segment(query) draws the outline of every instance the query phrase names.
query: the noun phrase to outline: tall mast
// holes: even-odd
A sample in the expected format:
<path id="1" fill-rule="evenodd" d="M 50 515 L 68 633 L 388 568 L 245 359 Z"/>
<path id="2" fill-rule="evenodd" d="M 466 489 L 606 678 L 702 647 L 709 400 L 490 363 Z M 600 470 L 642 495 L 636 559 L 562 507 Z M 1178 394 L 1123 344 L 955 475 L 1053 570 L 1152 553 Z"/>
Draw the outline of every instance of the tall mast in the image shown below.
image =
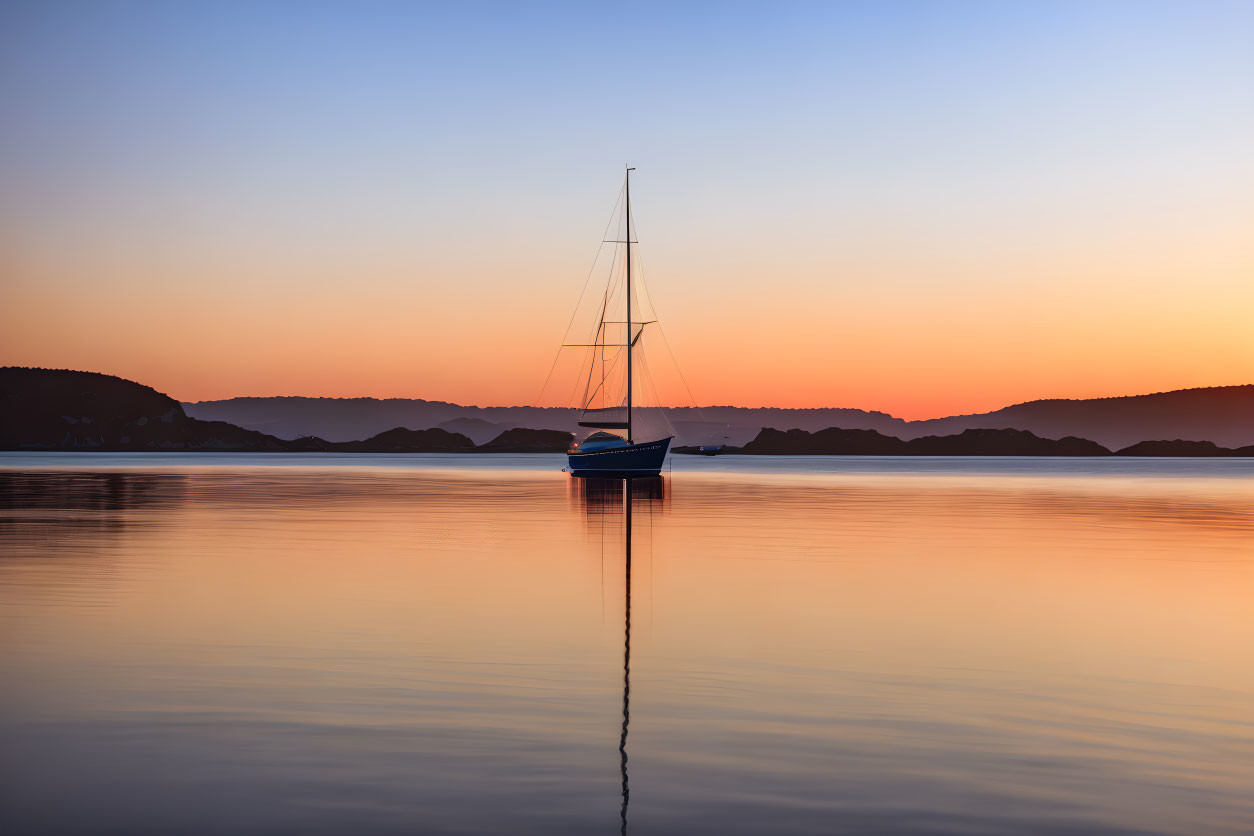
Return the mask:
<path id="1" fill-rule="evenodd" d="M 631 238 L 630 171 L 635 169 L 628 166 L 626 170 L 626 183 L 625 187 L 626 199 L 626 289 L 627 299 L 626 303 L 627 337 L 627 444 L 633 444 L 632 429 L 632 398 L 633 366 L 632 362 L 633 342 L 631 264 Z"/>

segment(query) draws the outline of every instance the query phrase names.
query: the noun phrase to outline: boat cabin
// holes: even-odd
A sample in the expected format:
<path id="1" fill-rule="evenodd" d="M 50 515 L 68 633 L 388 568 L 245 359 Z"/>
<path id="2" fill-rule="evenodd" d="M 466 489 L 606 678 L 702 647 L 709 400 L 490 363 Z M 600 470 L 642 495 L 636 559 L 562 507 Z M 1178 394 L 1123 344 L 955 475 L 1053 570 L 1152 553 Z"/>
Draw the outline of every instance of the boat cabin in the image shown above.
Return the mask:
<path id="1" fill-rule="evenodd" d="M 628 446 L 626 440 L 619 436 L 608 432 L 599 431 L 593 433 L 577 445 L 579 452 L 593 452 L 620 448 Z"/>

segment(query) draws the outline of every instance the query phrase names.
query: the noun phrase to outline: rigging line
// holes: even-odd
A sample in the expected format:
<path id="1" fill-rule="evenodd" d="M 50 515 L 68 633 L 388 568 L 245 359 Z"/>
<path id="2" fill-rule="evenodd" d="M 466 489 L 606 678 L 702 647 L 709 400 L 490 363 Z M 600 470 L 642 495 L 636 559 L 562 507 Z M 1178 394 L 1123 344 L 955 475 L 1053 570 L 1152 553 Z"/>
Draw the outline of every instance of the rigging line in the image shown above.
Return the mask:
<path id="1" fill-rule="evenodd" d="M 598 346 L 594 345 L 590 348 L 594 355 L 591 359 L 588 371 L 588 380 L 582 405 L 585 409 L 590 402 L 590 398 L 595 397 L 596 393 L 606 386 L 607 381 L 616 368 L 619 361 L 623 355 L 622 351 L 615 352 L 608 368 L 605 364 L 605 352 L 606 344 L 602 343 L 599 346 L 600 353 L 601 377 L 600 383 L 595 387 L 591 386 L 592 378 L 596 368 L 597 355 L 595 356 Z M 600 323 L 597 328 L 594 343 L 599 342 L 602 336 L 605 336 L 604 319 L 610 296 L 611 296 L 611 287 L 607 284 L 606 294 L 603 304 Z"/>
<path id="2" fill-rule="evenodd" d="M 610 373 L 614 371 L 622 357 L 622 352 L 617 352 L 612 360 L 609 368 L 603 374 L 601 382 L 589 392 L 585 389 L 584 409 L 588 409 L 589 397 L 595 397 L 596 393 L 602 389 L 606 382 Z"/>
<path id="3" fill-rule="evenodd" d="M 611 284 L 613 277 L 613 271 L 618 258 L 618 246 L 615 244 L 614 254 L 610 261 L 609 272 L 606 279 L 606 288 L 603 294 L 601 309 L 593 341 L 594 343 L 599 342 L 604 333 L 604 325 L 610 296 Z"/>
<path id="4" fill-rule="evenodd" d="M 640 278 L 640 284 L 644 286 L 649 299 L 650 306 L 657 325 L 657 330 L 662 338 L 663 343 L 693 405 L 697 412 L 700 422 L 706 423 L 702 409 L 695 398 L 667 338 L 661 324 L 661 320 L 651 295 L 648 290 L 642 256 L 637 252 L 637 258 L 640 264 L 639 274 Z"/>
<path id="5" fill-rule="evenodd" d="M 602 323 L 608 310 L 609 302 L 617 296 L 622 280 L 621 273 L 615 273 L 618 271 L 620 259 L 621 245 L 616 244 L 606 285 L 601 316 Z"/>
<path id="6" fill-rule="evenodd" d="M 627 216 L 627 208 L 625 199 L 618 208 L 618 216 L 616 227 L 623 224 L 627 231 L 624 235 L 623 241 L 616 241 L 610 274 L 607 278 L 606 297 L 607 306 L 610 300 L 615 300 L 626 275 L 625 257 L 630 249 L 630 243 L 623 243 L 630 240 L 630 220 Z M 620 266 L 620 261 L 625 263 Z M 629 282 L 630 277 L 625 278 Z M 626 188 L 624 184 L 624 194 Z"/>
<path id="7" fill-rule="evenodd" d="M 593 334 L 589 339 L 594 344 L 600 343 L 604 333 L 604 325 L 606 314 L 611 296 L 612 283 L 614 272 L 618 259 L 619 246 L 615 244 L 613 255 L 609 261 L 605 290 L 603 294 L 601 309 Z M 595 356 L 589 366 L 589 386 L 596 362 Z M 602 365 L 604 368 L 604 350 L 602 346 Z M 621 217 L 621 211 L 617 211 L 616 215 Z M 611 223 L 615 222 L 615 218 L 611 218 Z"/>
<path id="8" fill-rule="evenodd" d="M 652 391 L 655 402 L 659 404 L 658 411 L 669 432 L 669 434 L 673 436 L 677 435 L 677 430 L 674 424 L 670 419 L 668 412 L 660 406 L 661 400 L 660 393 L 657 389 L 655 379 L 651 376 L 649 382 L 650 388 Z"/>
<path id="9" fill-rule="evenodd" d="M 578 377 L 566 404 L 573 405 L 577 408 L 586 407 L 593 376 L 596 370 L 597 360 L 595 344 L 601 341 L 605 312 L 609 299 L 609 284 L 617 261 L 618 245 L 614 249 L 614 254 L 609 260 L 606 291 L 603 295 L 602 309 L 594 335 L 590 338 L 594 345 L 590 346 L 585 358 L 588 363 L 588 370 L 582 402 L 578 405 L 574 404 L 575 393 L 578 389 Z M 620 197 L 620 202 L 610 220 L 610 224 L 616 223 L 616 217 L 621 217 L 621 207 L 622 201 Z M 604 345 L 601 349 L 602 385 L 605 377 L 604 360 Z M 577 306 L 575 315 L 579 314 Z"/>
<path id="10" fill-rule="evenodd" d="M 567 408 L 570 408 L 574 401 L 576 393 L 579 387 L 579 379 L 577 376 L 568 397 L 565 402 L 567 404 Z M 586 351 L 585 356 L 591 355 L 592 349 L 590 348 Z"/>
<path id="11" fill-rule="evenodd" d="M 620 242 L 614 241 L 614 247 L 613 254 L 609 262 L 605 290 L 603 294 L 602 310 L 600 320 L 603 324 L 610 299 L 612 297 L 615 286 L 613 282 L 615 269 L 618 263 Z M 620 195 L 605 231 L 603 234 L 607 234 L 611 224 L 616 228 L 621 221 L 625 208 L 625 202 L 626 182 L 620 191 Z M 608 241 L 602 241 L 602 247 L 606 243 L 612 243 Z M 598 333 L 602 330 L 598 326 Z"/>
<path id="12" fill-rule="evenodd" d="M 672 436 L 677 435 L 677 430 L 673 423 L 670 419 L 665 408 L 661 406 L 661 398 L 654 378 L 651 374 L 647 352 L 640 352 L 644 375 L 644 382 L 652 393 L 656 409 L 662 420 Z"/>
<path id="13" fill-rule="evenodd" d="M 592 373 L 596 363 L 595 348 L 589 347 L 585 355 L 589 361 L 588 365 L 589 367 L 588 375 L 584 385 L 584 393 L 579 405 L 585 409 L 588 402 L 589 392 L 592 381 Z M 574 391 L 572 391 L 570 403 L 573 407 Z M 576 379 L 575 391 L 578 389 L 578 379 Z"/>
<path id="14" fill-rule="evenodd" d="M 608 229 L 615 224 L 617 217 L 621 214 L 624 201 L 625 186 L 620 189 L 619 195 L 607 221 L 603 236 L 608 233 Z M 603 240 L 597 251 L 596 257 L 590 269 L 589 274 L 585 281 L 584 290 L 586 291 L 588 284 L 602 253 L 607 242 Z M 582 292 L 568 326 L 563 341 L 569 336 L 570 328 L 578 314 L 579 306 L 582 301 L 583 295 Z M 611 259 L 610 264 L 612 269 L 614 259 Z"/>
<path id="15" fill-rule="evenodd" d="M 604 240 L 598 247 L 571 317 L 564 332 L 562 342 L 565 343 L 579 310 L 583 298 L 587 291 L 592 276 L 595 271 L 597 263 L 600 259 L 600 254 L 605 245 Z M 561 352 L 561 345 L 559 347 L 549 371 L 534 403 L 538 405 L 560 358 Z M 620 191 L 619 196 L 607 222 L 603 235 L 608 234 L 608 230 L 613 222 L 620 206 L 623 201 L 625 186 Z"/>
<path id="16" fill-rule="evenodd" d="M 597 361 L 596 351 L 597 351 L 596 343 L 600 342 L 601 327 L 598 327 L 595 337 L 593 339 L 593 345 L 589 346 L 587 352 L 586 356 L 588 360 L 588 373 L 584 388 L 584 394 L 580 406 L 585 408 L 589 402 L 589 390 L 592 385 L 592 379 L 595 369 Z M 604 365 L 603 358 L 603 348 L 602 351 L 602 366 Z"/>
<path id="17" fill-rule="evenodd" d="M 662 400 L 651 372 L 647 351 L 640 351 L 640 356 L 644 382 L 653 396 L 657 411 L 671 435 L 676 435 L 677 431 L 661 403 Z M 655 324 L 660 325 L 658 314 L 644 277 L 644 268 L 642 254 L 637 246 L 636 259 L 638 264 L 635 300 L 641 312 L 641 320 L 645 318 L 644 308 L 640 301 L 642 291 Z M 626 233 L 624 237 L 628 242 L 639 239 L 639 234 L 634 224 L 634 213 L 630 213 L 626 220 Z M 668 343 L 666 347 L 673 363 L 682 380 L 683 376 Z M 632 326 L 629 321 L 626 326 L 628 343 L 632 341 Z M 691 391 L 684 379 L 684 384 L 691 398 Z M 697 407 L 699 413 L 701 408 Z"/>
<path id="18" fill-rule="evenodd" d="M 582 305 L 582 301 L 589 285 L 592 276 L 600 259 L 600 252 L 604 247 L 603 243 L 586 278 L 582 290 L 563 337 L 563 344 L 568 339 L 575 320 Z M 540 397 L 542 398 L 558 362 L 561 356 L 562 349 L 567 346 L 561 344 L 558 348 L 545 381 L 540 391 Z M 574 392 L 578 386 L 578 377 L 567 403 L 568 407 L 574 396 Z"/>

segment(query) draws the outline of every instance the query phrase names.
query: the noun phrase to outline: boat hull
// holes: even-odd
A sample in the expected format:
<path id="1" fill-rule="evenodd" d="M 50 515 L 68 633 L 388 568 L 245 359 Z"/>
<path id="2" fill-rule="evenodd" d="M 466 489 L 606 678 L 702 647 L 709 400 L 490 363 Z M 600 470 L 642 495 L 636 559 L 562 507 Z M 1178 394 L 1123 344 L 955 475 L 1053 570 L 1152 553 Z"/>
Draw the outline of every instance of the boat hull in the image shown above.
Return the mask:
<path id="1" fill-rule="evenodd" d="M 568 455 L 569 469 L 574 476 L 638 476 L 659 474 L 673 437 L 659 440 L 606 450 L 583 453 L 573 453 Z"/>

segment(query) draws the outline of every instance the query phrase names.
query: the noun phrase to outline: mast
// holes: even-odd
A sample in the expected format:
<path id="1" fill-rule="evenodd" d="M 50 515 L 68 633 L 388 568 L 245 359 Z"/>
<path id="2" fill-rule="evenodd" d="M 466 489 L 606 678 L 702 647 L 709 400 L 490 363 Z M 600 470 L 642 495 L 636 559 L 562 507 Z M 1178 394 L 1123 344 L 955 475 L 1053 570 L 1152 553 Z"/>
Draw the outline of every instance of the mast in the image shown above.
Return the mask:
<path id="1" fill-rule="evenodd" d="M 632 395 L 633 371 L 632 354 L 633 350 L 631 262 L 631 233 L 632 229 L 630 199 L 630 171 L 635 169 L 628 166 L 626 170 L 626 182 L 625 186 L 626 200 L 626 276 L 627 364 L 627 405 L 626 414 L 627 444 L 633 444 L 632 429 Z"/>

